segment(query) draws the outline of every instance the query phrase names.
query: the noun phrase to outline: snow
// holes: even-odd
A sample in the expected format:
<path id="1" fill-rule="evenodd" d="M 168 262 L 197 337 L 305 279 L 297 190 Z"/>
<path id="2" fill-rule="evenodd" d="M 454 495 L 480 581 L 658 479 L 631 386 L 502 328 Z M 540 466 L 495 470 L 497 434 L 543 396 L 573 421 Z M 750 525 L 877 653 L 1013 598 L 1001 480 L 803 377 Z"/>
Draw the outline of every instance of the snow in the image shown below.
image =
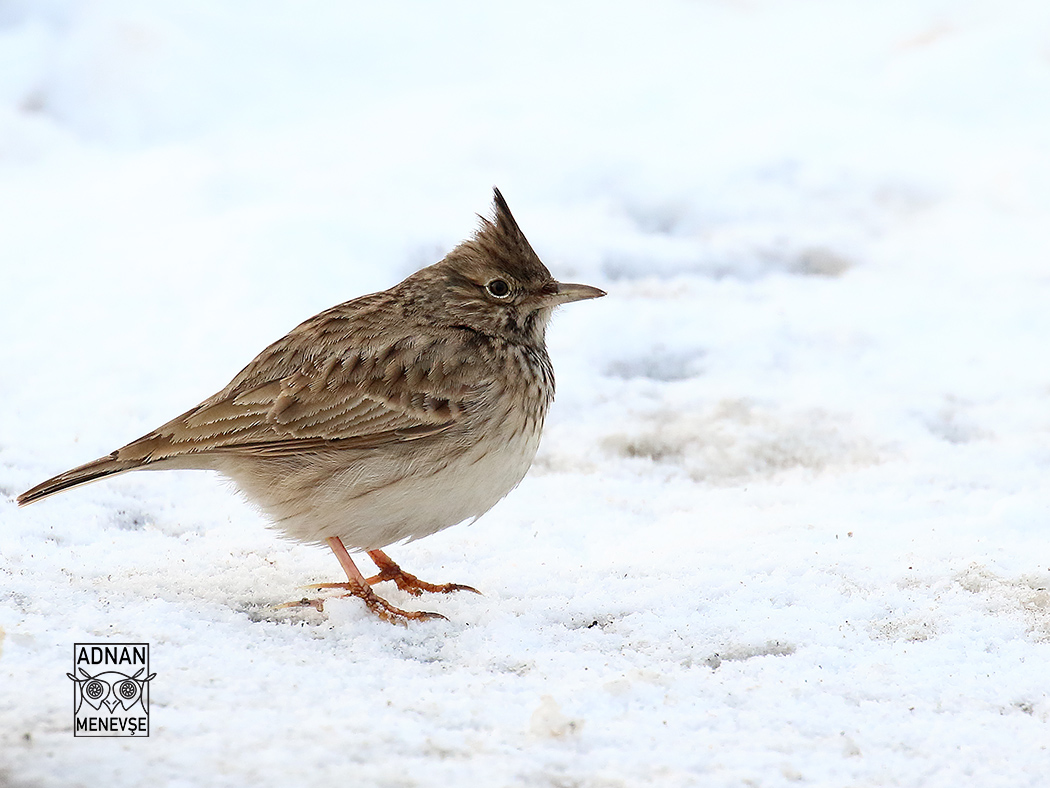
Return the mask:
<path id="1" fill-rule="evenodd" d="M 0 6 L 0 649 L 0 785 L 20 786 L 472 785 L 487 786 L 1044 786 L 1050 771 L 1050 498 L 1045 481 L 1050 465 L 1050 5 L 1032 2 L 808 2 L 345 3 L 22 0 Z M 417 599 L 381 585 L 389 601 L 449 617 L 402 629 L 372 619 L 355 600 L 330 601 L 323 612 L 275 610 L 304 584 L 340 579 L 332 554 L 285 541 L 223 483 L 202 473 L 129 474 L 19 510 L 12 498 L 44 478 L 113 450 L 216 391 L 261 348 L 321 308 L 395 283 L 469 234 L 497 184 L 554 275 L 608 289 L 609 297 L 561 309 L 548 336 L 560 388 L 535 465 L 520 487 L 482 519 L 388 552 L 426 581 L 467 583 L 485 592 Z M 151 737 L 74 739 L 68 678 L 75 641 L 151 644 Z"/>

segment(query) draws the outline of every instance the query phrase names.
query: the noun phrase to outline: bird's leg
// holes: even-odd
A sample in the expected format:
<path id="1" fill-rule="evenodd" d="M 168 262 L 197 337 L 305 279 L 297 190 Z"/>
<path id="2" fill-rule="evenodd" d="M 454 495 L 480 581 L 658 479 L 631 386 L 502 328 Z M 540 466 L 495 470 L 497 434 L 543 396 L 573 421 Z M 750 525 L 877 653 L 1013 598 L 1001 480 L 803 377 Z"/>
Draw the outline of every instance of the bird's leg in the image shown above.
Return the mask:
<path id="1" fill-rule="evenodd" d="M 374 576 L 367 578 L 365 582 L 371 585 L 387 580 L 393 580 L 399 589 L 419 597 L 423 592 L 438 593 L 450 593 L 456 591 L 469 591 L 480 594 L 475 588 L 461 584 L 449 583 L 438 585 L 419 580 L 416 576 L 405 572 L 381 549 L 369 550 L 368 554 L 380 571 Z"/>
<path id="2" fill-rule="evenodd" d="M 327 583 L 310 586 L 315 589 L 328 588 L 342 588 L 348 592 L 347 596 L 355 596 L 362 599 L 371 612 L 387 622 L 406 625 L 409 620 L 444 619 L 445 617 L 437 613 L 418 611 L 406 611 L 396 607 L 376 595 L 372 590 L 368 582 L 357 568 L 339 537 L 331 537 L 326 540 L 338 559 L 348 578 L 348 583 Z M 322 612 L 324 599 L 304 599 L 298 602 L 290 603 L 281 607 L 302 606 L 310 606 Z"/>

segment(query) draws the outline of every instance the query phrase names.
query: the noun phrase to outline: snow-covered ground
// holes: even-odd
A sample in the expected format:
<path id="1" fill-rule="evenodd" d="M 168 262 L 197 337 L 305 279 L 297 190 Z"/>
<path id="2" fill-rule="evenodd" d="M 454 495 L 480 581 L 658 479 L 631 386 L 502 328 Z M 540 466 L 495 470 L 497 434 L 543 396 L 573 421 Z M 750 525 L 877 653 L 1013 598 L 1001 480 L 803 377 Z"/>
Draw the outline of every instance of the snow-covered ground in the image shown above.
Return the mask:
<path id="1" fill-rule="evenodd" d="M 418 3 L 13 0 L 0 8 L 0 786 L 745 786 L 1046 786 L 1050 773 L 1050 8 L 1046 2 L 726 2 Z M 18 510 L 12 497 L 50 475 L 115 449 L 214 392 L 267 343 L 326 306 L 394 283 L 470 234 L 496 183 L 555 276 L 607 288 L 610 297 L 562 309 L 548 335 L 560 387 L 535 467 L 520 487 L 480 521 L 389 551 L 425 580 L 470 583 L 485 594 L 416 599 L 382 585 L 390 601 L 450 618 L 403 629 L 374 620 L 354 600 L 330 602 L 323 613 L 273 610 L 307 583 L 341 578 L 331 553 L 286 542 L 222 483 L 204 473 L 130 474 Z M 153 672 L 151 738 L 74 739 L 69 679 L 74 642 L 149 642 Z"/>

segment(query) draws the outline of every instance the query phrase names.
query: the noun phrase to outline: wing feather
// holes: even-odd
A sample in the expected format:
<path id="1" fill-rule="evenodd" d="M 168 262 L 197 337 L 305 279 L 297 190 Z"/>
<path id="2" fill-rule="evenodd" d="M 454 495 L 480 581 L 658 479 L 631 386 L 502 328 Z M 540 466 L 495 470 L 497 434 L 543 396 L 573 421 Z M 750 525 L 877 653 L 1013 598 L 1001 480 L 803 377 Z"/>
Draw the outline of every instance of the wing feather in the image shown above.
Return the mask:
<path id="1" fill-rule="evenodd" d="M 250 451 L 272 456 L 329 448 L 371 448 L 419 439 L 450 429 L 463 420 L 473 402 L 490 387 L 483 364 L 471 364 L 458 342 L 458 353 L 450 352 L 449 337 L 426 326 L 406 326 L 394 340 L 376 345 L 375 314 L 385 307 L 374 295 L 341 305 L 308 321 L 265 350 L 218 394 L 117 452 L 119 458 L 149 462 L 181 455 Z M 352 308 L 357 314 L 355 320 L 346 320 L 343 313 Z M 382 322 L 389 328 L 389 315 Z"/>

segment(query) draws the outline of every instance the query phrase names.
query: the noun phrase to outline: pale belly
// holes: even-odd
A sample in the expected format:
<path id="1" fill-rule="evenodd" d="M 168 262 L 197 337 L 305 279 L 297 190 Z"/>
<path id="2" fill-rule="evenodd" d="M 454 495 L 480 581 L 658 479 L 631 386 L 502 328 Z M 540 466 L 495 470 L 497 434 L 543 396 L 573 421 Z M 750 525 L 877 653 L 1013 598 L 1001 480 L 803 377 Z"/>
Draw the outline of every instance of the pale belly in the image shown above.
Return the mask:
<path id="1" fill-rule="evenodd" d="M 484 441 L 455 454 L 452 458 L 436 462 L 422 453 L 360 454 L 322 458 L 276 474 L 271 466 L 263 473 L 246 463 L 219 468 L 270 516 L 274 526 L 296 540 L 319 543 L 330 537 L 339 537 L 348 549 L 376 549 L 400 541 L 417 539 L 485 513 L 515 487 L 528 471 L 538 448 L 540 429 L 518 432 L 501 441 Z"/>

